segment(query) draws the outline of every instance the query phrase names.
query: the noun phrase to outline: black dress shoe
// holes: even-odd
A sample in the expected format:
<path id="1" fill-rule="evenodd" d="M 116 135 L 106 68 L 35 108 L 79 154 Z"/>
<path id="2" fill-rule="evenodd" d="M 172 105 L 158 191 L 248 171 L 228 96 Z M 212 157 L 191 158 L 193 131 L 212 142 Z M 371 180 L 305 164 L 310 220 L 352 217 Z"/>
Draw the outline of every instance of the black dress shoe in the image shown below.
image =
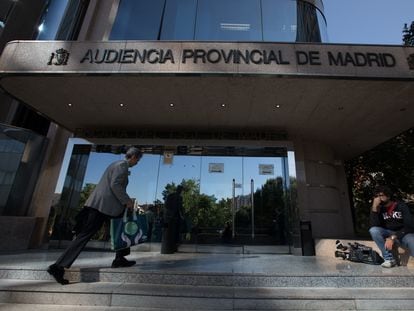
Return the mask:
<path id="1" fill-rule="evenodd" d="M 48 267 L 47 272 L 54 277 L 54 278 L 59 284 L 64 285 L 69 284 L 69 281 L 63 277 L 64 275 L 64 268 L 60 267 L 55 264 L 52 264 L 52 265 Z"/>
<path id="2" fill-rule="evenodd" d="M 111 267 L 113 268 L 124 267 L 128 267 L 132 266 L 136 264 L 136 261 L 130 261 L 123 257 L 122 258 L 118 258 L 114 260 L 113 261 Z"/>

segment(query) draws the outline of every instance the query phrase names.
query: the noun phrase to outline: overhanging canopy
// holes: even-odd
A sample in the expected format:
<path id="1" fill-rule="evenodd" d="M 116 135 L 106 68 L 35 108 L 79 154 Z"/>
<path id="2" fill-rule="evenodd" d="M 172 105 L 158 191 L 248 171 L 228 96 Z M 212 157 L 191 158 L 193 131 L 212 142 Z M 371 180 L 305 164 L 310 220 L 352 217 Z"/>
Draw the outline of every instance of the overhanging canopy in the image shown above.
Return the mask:
<path id="1" fill-rule="evenodd" d="M 196 43 L 140 42 L 129 48 L 130 42 L 103 47 L 96 43 L 25 42 L 15 42 L 6 49 L 0 61 L 1 85 L 3 89 L 57 123 L 74 132 L 91 131 L 110 129 L 143 129 L 223 131 L 285 131 L 292 140 L 296 137 L 328 143 L 344 158 L 354 156 L 408 129 L 413 126 L 414 96 L 414 71 L 407 60 L 414 50 L 398 47 L 272 44 L 230 45 L 226 43 L 201 43 L 194 49 Z M 120 62 L 120 55 L 117 62 L 95 63 L 97 50 L 103 58 L 105 50 L 128 53 L 130 63 Z M 248 63 L 234 63 L 233 53 L 257 50 Z M 142 63 L 143 46 L 159 49 L 147 61 L 154 60 L 154 63 Z M 167 60 L 162 64 L 155 58 L 169 49 L 174 57 L 174 63 Z M 201 53 L 199 59 L 189 57 L 183 64 L 183 54 L 196 50 Z M 59 46 L 67 52 L 65 65 L 59 64 L 58 54 Z M 265 63 L 264 51 L 274 51 L 274 62 Z M 365 61 L 356 54 L 373 58 L 369 66 L 356 63 Z M 141 53 L 133 64 L 133 50 Z M 345 54 L 355 58 L 341 64 L 336 61 L 346 61 Z M 117 138 L 106 137 L 107 143 L 114 143 Z M 381 67 L 381 55 L 391 55 L 392 59 L 384 57 Z M 299 64 L 307 59 L 301 57 L 308 57 L 307 64 Z M 136 65 L 133 69 L 126 67 L 130 64 Z M 306 50 L 306 56 L 299 53 Z M 342 52 L 343 59 L 337 57 Z"/>

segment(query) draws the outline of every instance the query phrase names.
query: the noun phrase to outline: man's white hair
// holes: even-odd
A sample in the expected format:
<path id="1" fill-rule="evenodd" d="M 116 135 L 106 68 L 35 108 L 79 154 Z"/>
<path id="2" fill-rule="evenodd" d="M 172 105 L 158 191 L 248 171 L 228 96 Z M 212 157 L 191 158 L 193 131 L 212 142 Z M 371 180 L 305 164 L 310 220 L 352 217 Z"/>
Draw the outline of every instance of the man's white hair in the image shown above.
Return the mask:
<path id="1" fill-rule="evenodd" d="M 136 147 L 132 147 L 128 149 L 125 155 L 126 160 L 127 159 L 129 159 L 133 156 L 137 156 L 135 157 L 140 158 L 142 156 L 142 152 L 137 148 Z"/>

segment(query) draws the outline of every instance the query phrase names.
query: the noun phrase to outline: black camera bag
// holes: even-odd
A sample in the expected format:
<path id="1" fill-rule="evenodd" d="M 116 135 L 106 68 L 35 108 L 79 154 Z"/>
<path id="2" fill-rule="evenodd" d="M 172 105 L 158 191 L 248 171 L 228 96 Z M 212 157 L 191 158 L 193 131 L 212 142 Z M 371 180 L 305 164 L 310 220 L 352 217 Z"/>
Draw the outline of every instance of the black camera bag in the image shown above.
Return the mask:
<path id="1" fill-rule="evenodd" d="M 342 244 L 339 240 L 336 242 L 337 248 L 335 252 L 335 257 L 341 257 L 345 260 L 347 260 L 355 262 L 359 262 L 368 264 L 379 265 L 384 262 L 383 258 L 374 250 L 370 247 L 356 242 L 352 243 L 348 243 L 348 247 L 342 245 Z"/>

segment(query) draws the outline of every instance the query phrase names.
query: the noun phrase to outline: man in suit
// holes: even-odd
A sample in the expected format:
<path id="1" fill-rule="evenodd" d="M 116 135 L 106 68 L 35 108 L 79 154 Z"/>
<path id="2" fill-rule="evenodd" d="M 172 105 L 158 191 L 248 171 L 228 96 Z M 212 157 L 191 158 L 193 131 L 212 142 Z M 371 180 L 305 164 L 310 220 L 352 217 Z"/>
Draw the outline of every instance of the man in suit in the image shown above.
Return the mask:
<path id="1" fill-rule="evenodd" d="M 128 181 L 129 167 L 136 165 L 141 158 L 142 154 L 139 149 L 133 147 L 127 150 L 124 160 L 115 161 L 107 167 L 95 189 L 85 203 L 83 224 L 75 238 L 57 260 L 55 263 L 48 267 L 48 273 L 53 276 L 58 283 L 64 285 L 70 283 L 64 277 L 65 268 L 69 268 L 92 237 L 102 226 L 108 219 L 122 217 L 125 208 L 133 209 L 134 203 L 126 192 Z M 136 262 L 127 260 L 124 256 L 129 255 L 131 249 L 127 248 L 116 252 L 116 256 L 112 263 L 112 268 L 133 266 Z"/>

